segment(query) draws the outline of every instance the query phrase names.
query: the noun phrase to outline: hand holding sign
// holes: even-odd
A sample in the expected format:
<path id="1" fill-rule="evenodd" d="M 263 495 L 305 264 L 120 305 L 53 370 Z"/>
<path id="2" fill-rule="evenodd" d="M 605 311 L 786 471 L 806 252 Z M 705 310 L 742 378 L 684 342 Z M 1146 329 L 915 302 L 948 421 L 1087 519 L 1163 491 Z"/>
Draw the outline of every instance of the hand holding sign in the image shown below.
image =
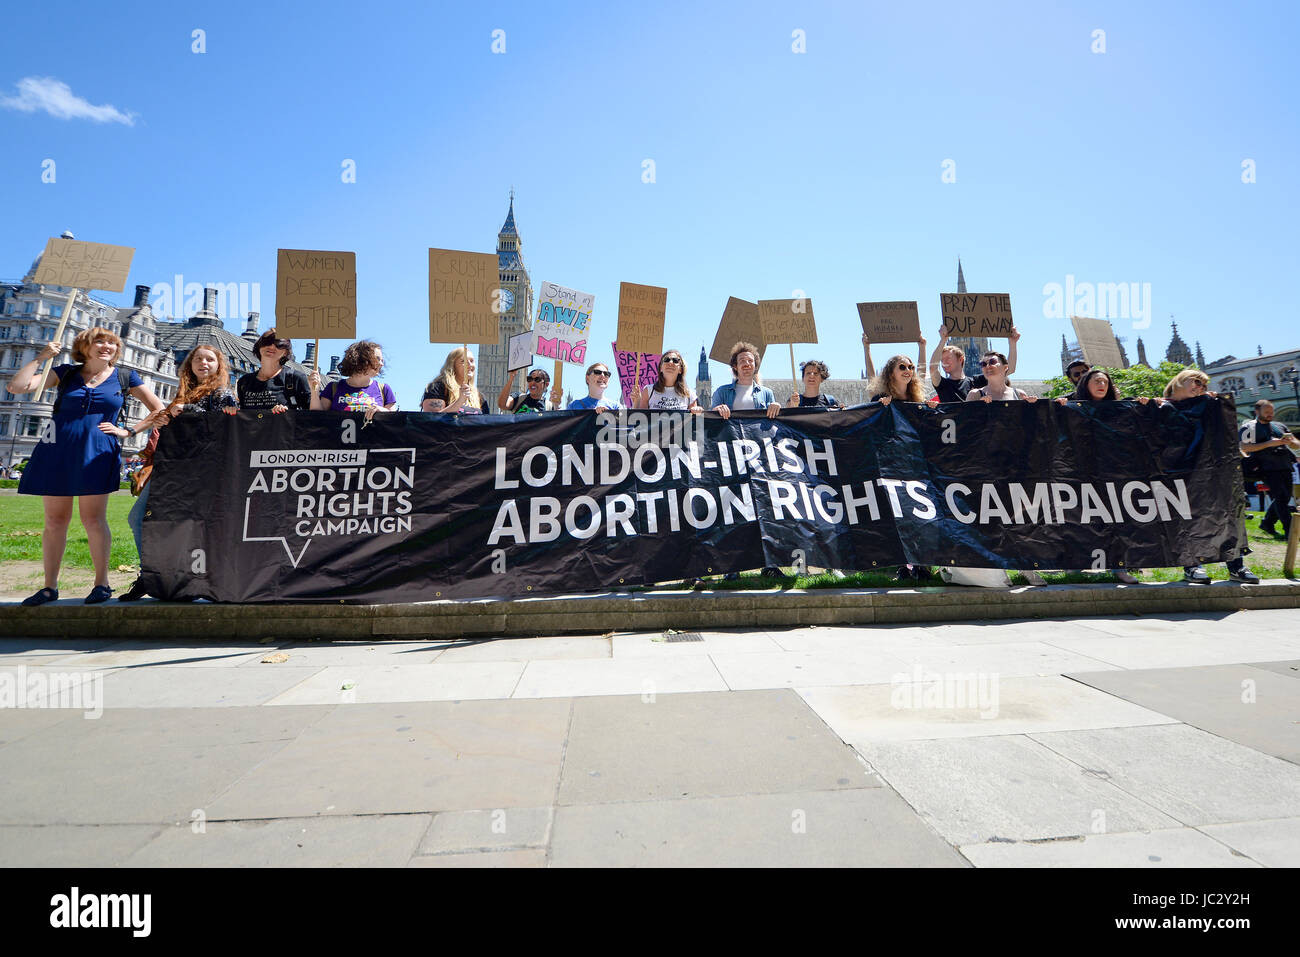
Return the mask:
<path id="1" fill-rule="evenodd" d="M 972 338 L 989 337 L 1009 338 L 1012 327 L 1012 313 L 1008 294 L 976 294 L 953 293 L 941 295 L 941 313 L 943 317 L 945 331 L 948 336 Z"/>

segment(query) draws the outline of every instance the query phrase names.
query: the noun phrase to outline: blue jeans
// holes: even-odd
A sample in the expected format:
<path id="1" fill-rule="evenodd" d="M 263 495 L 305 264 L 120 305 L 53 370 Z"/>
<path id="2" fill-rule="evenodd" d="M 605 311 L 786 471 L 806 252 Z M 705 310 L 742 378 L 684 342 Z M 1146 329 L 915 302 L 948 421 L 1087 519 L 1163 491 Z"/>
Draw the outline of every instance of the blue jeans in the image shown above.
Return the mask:
<path id="1" fill-rule="evenodd" d="M 128 515 L 128 523 L 132 531 L 141 566 L 143 568 L 142 529 L 143 520 L 147 505 L 151 483 L 145 485 Z"/>

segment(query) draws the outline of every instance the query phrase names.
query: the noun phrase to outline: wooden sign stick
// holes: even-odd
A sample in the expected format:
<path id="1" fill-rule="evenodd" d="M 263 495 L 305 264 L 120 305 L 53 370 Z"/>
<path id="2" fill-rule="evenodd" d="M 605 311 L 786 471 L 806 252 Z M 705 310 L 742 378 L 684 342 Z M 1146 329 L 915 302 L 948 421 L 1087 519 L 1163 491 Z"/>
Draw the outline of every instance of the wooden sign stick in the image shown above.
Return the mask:
<path id="1" fill-rule="evenodd" d="M 638 349 L 637 354 L 636 370 L 634 383 L 632 408 L 636 408 L 637 403 L 641 389 L 640 380 L 640 375 L 642 364 L 642 354 Z"/>
<path id="2" fill-rule="evenodd" d="M 319 372 L 320 342 L 320 338 L 316 337 L 313 352 L 313 370 Z"/>
<path id="3" fill-rule="evenodd" d="M 801 387 L 798 378 L 795 373 L 795 362 L 793 350 L 793 343 L 789 343 L 790 352 L 790 356 L 792 375 L 792 380 L 794 384 L 794 391 L 801 394 Z"/>
<path id="4" fill-rule="evenodd" d="M 562 387 L 563 365 L 562 360 L 556 360 L 554 367 L 554 382 L 553 391 L 560 395 L 562 400 Z M 556 405 L 561 404 L 557 402 Z"/>
<path id="5" fill-rule="evenodd" d="M 74 288 L 69 294 L 64 306 L 59 324 L 52 340 L 58 342 L 62 345 L 62 338 L 68 322 L 79 290 Z M 39 385 L 36 394 L 36 401 L 39 401 L 40 393 L 45 390 L 45 384 L 54 360 L 53 358 L 46 361 L 38 380 Z M 115 361 L 120 361 L 121 355 L 115 356 Z"/>

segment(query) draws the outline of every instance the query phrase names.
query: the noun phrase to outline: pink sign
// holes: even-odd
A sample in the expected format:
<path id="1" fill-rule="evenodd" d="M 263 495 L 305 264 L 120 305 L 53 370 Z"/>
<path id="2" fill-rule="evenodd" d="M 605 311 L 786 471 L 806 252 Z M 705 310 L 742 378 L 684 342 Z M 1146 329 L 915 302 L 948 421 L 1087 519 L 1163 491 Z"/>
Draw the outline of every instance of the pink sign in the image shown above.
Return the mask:
<path id="1" fill-rule="evenodd" d="M 617 343 L 611 343 L 616 361 L 623 403 L 630 408 L 634 405 L 634 379 L 636 379 L 637 353 L 629 351 L 622 351 L 617 348 Z M 653 353 L 641 353 L 641 371 L 639 385 L 643 387 L 652 385 L 657 381 L 661 354 Z"/>

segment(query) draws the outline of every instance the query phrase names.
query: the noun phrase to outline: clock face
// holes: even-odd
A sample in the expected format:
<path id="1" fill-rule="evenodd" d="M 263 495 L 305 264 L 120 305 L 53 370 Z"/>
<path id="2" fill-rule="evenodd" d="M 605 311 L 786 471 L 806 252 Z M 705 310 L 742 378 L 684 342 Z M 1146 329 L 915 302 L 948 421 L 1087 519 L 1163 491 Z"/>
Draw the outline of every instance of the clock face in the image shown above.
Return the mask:
<path id="1" fill-rule="evenodd" d="M 501 288 L 501 303 L 503 312 L 510 311 L 514 304 L 514 295 L 509 289 Z"/>

